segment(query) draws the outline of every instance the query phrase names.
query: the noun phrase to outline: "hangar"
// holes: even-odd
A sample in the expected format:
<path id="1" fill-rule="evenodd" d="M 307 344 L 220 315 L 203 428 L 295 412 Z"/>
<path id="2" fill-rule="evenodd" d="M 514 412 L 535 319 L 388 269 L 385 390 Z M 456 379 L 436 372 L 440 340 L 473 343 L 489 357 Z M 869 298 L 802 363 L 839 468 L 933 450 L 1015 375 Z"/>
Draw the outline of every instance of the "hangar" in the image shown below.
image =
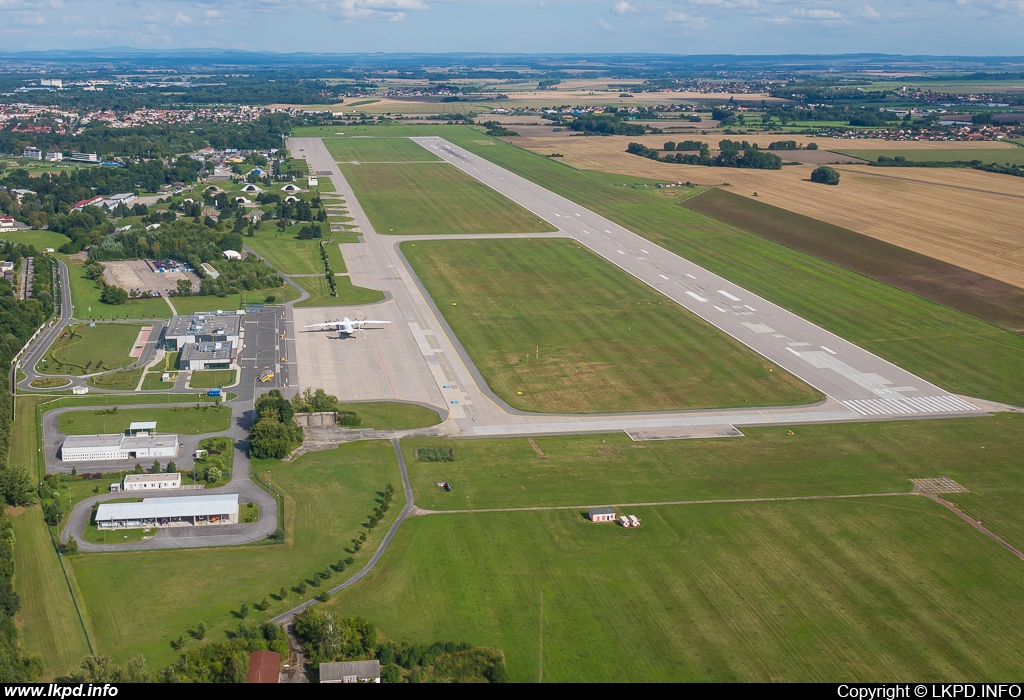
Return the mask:
<path id="1" fill-rule="evenodd" d="M 95 521 L 98 529 L 120 529 L 150 527 L 163 527 L 232 524 L 238 523 L 238 494 L 216 494 L 218 495 L 198 496 L 144 498 L 141 502 L 125 503 L 103 503 L 98 506 Z"/>

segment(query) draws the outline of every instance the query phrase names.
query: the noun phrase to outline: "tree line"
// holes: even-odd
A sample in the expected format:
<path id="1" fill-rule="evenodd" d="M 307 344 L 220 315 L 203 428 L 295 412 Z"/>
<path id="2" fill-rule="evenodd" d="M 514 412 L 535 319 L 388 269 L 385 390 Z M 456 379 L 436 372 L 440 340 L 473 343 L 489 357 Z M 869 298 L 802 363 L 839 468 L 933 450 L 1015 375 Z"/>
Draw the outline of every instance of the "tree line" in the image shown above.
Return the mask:
<path id="1" fill-rule="evenodd" d="M 708 166 L 778 170 L 782 168 L 782 159 L 777 155 L 760 150 L 756 144 L 725 139 L 719 142 L 720 153 L 712 158 L 707 144 L 703 144 L 699 154 L 676 153 L 672 155 L 661 156 L 660 151 L 636 142 L 630 142 L 625 150 L 629 153 L 664 162 Z"/>

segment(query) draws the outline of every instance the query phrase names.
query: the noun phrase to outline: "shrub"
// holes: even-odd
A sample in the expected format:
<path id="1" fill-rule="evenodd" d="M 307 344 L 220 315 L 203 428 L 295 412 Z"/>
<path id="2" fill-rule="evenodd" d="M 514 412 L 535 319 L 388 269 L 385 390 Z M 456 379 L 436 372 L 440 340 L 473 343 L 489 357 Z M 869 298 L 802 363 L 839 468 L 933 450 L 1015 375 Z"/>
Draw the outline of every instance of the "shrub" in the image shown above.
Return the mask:
<path id="1" fill-rule="evenodd" d="M 812 182 L 829 185 L 838 185 L 840 181 L 840 173 L 836 170 L 828 166 L 818 166 L 812 173 L 810 178 Z"/>

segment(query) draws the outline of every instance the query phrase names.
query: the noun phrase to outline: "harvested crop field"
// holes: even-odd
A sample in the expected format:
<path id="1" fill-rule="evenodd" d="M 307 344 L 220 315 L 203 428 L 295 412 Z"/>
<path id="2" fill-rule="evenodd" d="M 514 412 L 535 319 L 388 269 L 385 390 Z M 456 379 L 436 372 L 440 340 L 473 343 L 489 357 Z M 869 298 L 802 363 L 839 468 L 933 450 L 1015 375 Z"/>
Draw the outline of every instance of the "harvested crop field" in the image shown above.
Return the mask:
<path id="1" fill-rule="evenodd" d="M 838 166 L 843 178 L 838 188 L 819 185 L 809 182 L 812 165 L 788 166 L 779 171 L 715 168 L 660 163 L 624 152 L 630 137 L 562 137 L 532 140 L 541 144 L 530 149 L 542 154 L 557 152 L 564 154 L 563 163 L 582 169 L 619 173 L 629 176 L 712 184 L 730 183 L 735 193 L 751 198 L 756 191 L 758 200 L 860 233 L 1019 287 L 1024 287 L 1024 232 L 1019 225 L 1024 218 L 1024 182 L 1019 178 L 967 169 L 924 168 L 877 168 L 869 166 Z M 664 137 L 644 137 L 650 146 L 660 145 Z"/>
<path id="2" fill-rule="evenodd" d="M 713 188 L 685 201 L 686 207 L 888 284 L 1012 330 L 1024 331 L 1024 289 L 976 273 L 855 232 L 734 194 L 719 188 Z"/>

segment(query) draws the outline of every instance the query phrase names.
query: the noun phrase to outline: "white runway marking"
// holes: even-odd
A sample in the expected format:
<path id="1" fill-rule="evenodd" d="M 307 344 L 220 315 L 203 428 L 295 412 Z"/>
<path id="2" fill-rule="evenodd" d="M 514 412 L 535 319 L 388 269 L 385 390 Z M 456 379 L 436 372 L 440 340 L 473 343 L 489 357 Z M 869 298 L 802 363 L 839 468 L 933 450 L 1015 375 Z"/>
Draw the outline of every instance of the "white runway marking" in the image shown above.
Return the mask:
<path id="1" fill-rule="evenodd" d="M 691 274 L 687 273 L 686 272 L 686 277 L 687 277 L 691 279 L 696 279 L 696 277 Z"/>
<path id="2" fill-rule="evenodd" d="M 698 301 L 703 302 L 707 302 L 707 299 L 706 299 L 695 293 L 691 291 L 688 291 L 685 293 Z"/>
<path id="3" fill-rule="evenodd" d="M 622 250 L 618 250 L 615 252 L 619 252 L 618 253 L 623 255 L 625 254 Z"/>
<path id="4" fill-rule="evenodd" d="M 727 312 L 727 310 L 716 305 L 716 306 L 712 307 L 721 312 Z"/>
<path id="5" fill-rule="evenodd" d="M 842 401 L 843 405 L 861 415 L 890 415 L 924 413 L 960 413 L 966 411 L 981 411 L 976 406 L 964 400 L 952 395 L 933 397 L 908 397 L 881 399 L 873 399 L 851 400 Z"/>
<path id="6" fill-rule="evenodd" d="M 661 274 L 658 276 L 665 280 L 670 280 L 668 279 L 670 278 L 665 275 Z"/>
<path id="7" fill-rule="evenodd" d="M 800 353 L 793 349 L 789 347 L 785 348 L 798 357 L 802 357 L 801 353 Z"/>
<path id="8" fill-rule="evenodd" d="M 649 254 L 649 251 L 645 250 L 646 249 L 641 249 L 641 252 L 645 254 Z"/>
<path id="9" fill-rule="evenodd" d="M 723 290 L 717 290 L 717 292 L 725 297 L 730 300 L 737 302 L 741 300 L 737 297 Z"/>
<path id="10" fill-rule="evenodd" d="M 757 310 L 748 305 L 744 305 L 745 308 L 751 311 L 755 311 Z"/>
<path id="11" fill-rule="evenodd" d="M 837 355 L 838 354 L 834 351 L 824 346 L 820 346 L 821 348 L 822 349 L 829 353 L 833 355 Z"/>

